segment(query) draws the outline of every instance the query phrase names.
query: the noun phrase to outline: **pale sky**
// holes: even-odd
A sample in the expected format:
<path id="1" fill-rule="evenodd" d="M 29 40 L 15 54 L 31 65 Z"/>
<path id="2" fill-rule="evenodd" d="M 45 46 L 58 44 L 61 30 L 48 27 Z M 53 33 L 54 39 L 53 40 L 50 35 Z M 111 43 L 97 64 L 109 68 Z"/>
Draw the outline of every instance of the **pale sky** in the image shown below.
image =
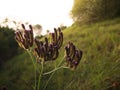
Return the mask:
<path id="1" fill-rule="evenodd" d="M 69 13 L 70 15 L 70 10 L 72 9 L 73 1 L 74 0 L 0 0 L 0 20 L 7 17 L 14 20 L 18 21 L 29 22 L 31 24 L 38 24 L 42 25 L 44 31 L 45 30 L 49 29 L 50 30 L 54 28 L 55 27 L 61 26 L 59 25 L 62 24 L 68 26 L 69 26 L 73 23 L 72 18 L 71 20 Z"/>

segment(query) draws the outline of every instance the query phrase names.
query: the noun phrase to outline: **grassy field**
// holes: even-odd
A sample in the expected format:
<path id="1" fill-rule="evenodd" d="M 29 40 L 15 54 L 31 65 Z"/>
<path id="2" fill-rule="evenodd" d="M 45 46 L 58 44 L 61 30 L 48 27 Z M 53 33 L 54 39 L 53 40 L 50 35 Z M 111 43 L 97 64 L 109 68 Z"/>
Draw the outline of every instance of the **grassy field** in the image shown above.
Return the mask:
<path id="1" fill-rule="evenodd" d="M 52 69 L 53 65 L 54 64 L 58 64 L 63 57 L 64 55 L 64 45 L 65 45 L 70 41 L 74 43 L 77 47 L 83 51 L 83 56 L 79 65 L 76 70 L 72 71 L 68 69 L 63 69 L 56 71 L 56 72 L 50 82 L 46 90 L 120 90 L 120 18 L 116 18 L 118 19 L 104 21 L 104 22 L 95 23 L 90 25 L 78 25 L 74 24 L 63 31 L 64 33 L 64 41 L 63 46 L 61 49 L 59 57 L 56 62 L 57 63 L 51 62 L 46 64 L 45 67 L 45 71 L 48 71 Z M 8 88 L 8 90 L 32 90 L 31 88 L 34 83 L 34 71 L 33 66 L 28 54 L 25 52 L 13 58 L 13 59 L 8 61 L 0 70 L 0 87 L 4 86 Z M 41 85 L 44 86 L 45 83 L 49 77 L 49 75 L 45 76 L 43 76 Z"/>

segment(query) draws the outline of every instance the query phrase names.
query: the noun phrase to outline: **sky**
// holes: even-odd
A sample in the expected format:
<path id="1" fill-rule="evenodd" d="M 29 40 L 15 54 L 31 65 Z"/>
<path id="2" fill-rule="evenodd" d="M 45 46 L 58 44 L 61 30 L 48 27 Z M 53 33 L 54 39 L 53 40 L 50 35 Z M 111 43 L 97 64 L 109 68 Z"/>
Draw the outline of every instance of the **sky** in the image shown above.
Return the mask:
<path id="1" fill-rule="evenodd" d="M 61 25 L 62 24 L 68 26 L 70 26 L 73 22 L 73 21 L 70 16 L 70 10 L 72 9 L 73 1 L 74 0 L 0 0 L 0 20 L 6 18 L 6 17 L 13 20 L 18 21 L 20 21 L 24 23 L 25 22 L 29 22 L 31 24 L 39 24 L 41 25 L 43 29 L 43 34 L 45 31 L 46 30 L 51 30 L 55 27 L 57 27 Z"/>

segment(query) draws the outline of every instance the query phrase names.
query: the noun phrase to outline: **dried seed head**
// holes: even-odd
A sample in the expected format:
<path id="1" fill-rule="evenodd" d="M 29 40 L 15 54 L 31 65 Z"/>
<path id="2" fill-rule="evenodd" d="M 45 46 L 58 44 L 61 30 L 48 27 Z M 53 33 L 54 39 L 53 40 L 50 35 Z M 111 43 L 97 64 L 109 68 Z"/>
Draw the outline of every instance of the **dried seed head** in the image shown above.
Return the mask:
<path id="1" fill-rule="evenodd" d="M 82 51 L 80 50 L 76 50 L 76 48 L 74 44 L 70 42 L 69 42 L 67 46 L 65 48 L 66 56 L 65 54 L 66 58 L 66 65 L 72 69 L 73 70 L 77 67 L 82 57 Z"/>
<path id="2" fill-rule="evenodd" d="M 35 39 L 35 43 L 37 47 L 36 48 L 38 49 L 35 50 L 36 54 L 39 54 L 36 56 L 39 56 L 39 58 L 44 60 L 45 61 L 51 61 L 55 60 L 58 56 L 59 54 L 59 50 L 63 42 L 63 34 L 59 29 L 59 33 L 58 35 L 58 31 L 55 27 L 54 29 L 54 33 L 52 33 L 50 34 L 52 39 L 52 42 L 50 43 L 48 42 L 48 38 L 45 38 L 44 42 L 42 41 L 38 41 L 40 40 Z"/>
<path id="3" fill-rule="evenodd" d="M 63 39 L 63 33 L 62 33 L 60 28 L 56 29 L 55 27 L 54 29 L 54 33 L 51 33 L 52 41 L 52 43 L 55 43 L 53 44 L 58 46 L 58 49 L 60 49 L 61 45 L 62 47 Z"/>
<path id="4" fill-rule="evenodd" d="M 22 32 L 20 30 L 15 33 L 15 38 L 19 45 L 21 47 L 25 49 L 28 49 L 33 46 L 33 30 L 31 29 L 32 30 L 26 30 L 24 24 L 22 24 L 22 28 L 24 29 L 24 34 L 22 34 Z M 30 27 L 32 28 L 32 26 Z"/>

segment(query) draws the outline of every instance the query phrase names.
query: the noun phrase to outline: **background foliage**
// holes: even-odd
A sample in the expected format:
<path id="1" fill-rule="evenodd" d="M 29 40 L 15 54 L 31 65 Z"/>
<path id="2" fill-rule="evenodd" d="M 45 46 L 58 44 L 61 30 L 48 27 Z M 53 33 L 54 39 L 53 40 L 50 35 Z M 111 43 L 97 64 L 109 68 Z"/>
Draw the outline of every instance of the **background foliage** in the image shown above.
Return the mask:
<path id="1" fill-rule="evenodd" d="M 107 19 L 114 18 L 120 16 L 120 0 L 74 0 L 74 2 L 73 7 L 71 11 L 71 15 L 74 20 L 75 21 L 81 23 L 87 23 L 99 21 Z"/>
<path id="2" fill-rule="evenodd" d="M 18 46 L 14 38 L 14 30 L 7 27 L 0 27 L 0 61 L 1 63 L 11 58 L 17 54 Z"/>

